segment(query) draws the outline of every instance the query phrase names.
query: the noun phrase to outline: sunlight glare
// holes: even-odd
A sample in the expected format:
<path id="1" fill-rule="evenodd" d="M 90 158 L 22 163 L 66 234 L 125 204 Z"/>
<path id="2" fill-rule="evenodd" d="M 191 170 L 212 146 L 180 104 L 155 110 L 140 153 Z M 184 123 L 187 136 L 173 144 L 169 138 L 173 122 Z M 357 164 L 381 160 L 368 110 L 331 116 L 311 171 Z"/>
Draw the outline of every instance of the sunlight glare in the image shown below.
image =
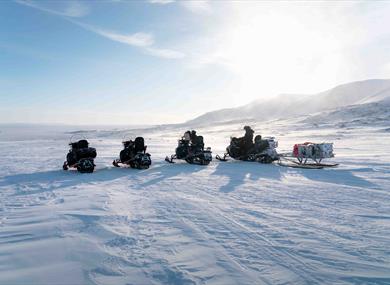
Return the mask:
<path id="1" fill-rule="evenodd" d="M 239 6 L 239 12 L 226 28 L 220 50 L 222 51 L 220 55 L 228 66 L 239 76 L 241 84 L 240 98 L 250 99 L 274 96 L 282 91 L 287 92 L 295 91 L 300 92 L 312 92 L 323 86 L 324 76 L 331 80 L 337 80 L 338 72 L 344 60 L 339 51 L 343 49 L 343 44 L 333 26 L 320 23 L 317 18 L 323 16 L 320 11 L 310 14 L 306 9 L 268 9 L 263 5 Z"/>

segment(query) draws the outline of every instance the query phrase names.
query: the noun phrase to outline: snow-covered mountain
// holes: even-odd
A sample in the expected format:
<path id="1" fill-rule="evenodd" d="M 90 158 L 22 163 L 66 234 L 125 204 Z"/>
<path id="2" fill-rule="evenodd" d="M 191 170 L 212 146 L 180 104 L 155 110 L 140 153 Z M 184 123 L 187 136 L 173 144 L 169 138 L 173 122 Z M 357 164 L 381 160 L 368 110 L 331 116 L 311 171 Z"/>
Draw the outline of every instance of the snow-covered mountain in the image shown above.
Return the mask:
<path id="1" fill-rule="evenodd" d="M 269 100 L 258 100 L 249 104 L 240 107 L 225 109 L 209 112 L 194 119 L 186 122 L 190 124 L 198 125 L 234 120 L 250 119 L 261 120 L 266 120 L 284 118 L 300 115 L 307 115 L 353 105 L 377 102 L 390 98 L 390 79 L 373 79 L 371 80 L 359 81 L 340 85 L 326 91 L 316 94 L 307 95 L 297 94 L 282 94 Z"/>
<path id="2" fill-rule="evenodd" d="M 390 97 L 385 98 L 387 99 L 365 103 L 350 105 L 335 109 L 336 110 L 326 111 L 312 115 L 304 119 L 302 122 L 317 125 L 333 125 L 337 127 L 350 127 L 355 126 L 359 127 L 370 126 L 375 126 L 379 127 L 384 126 L 388 126 L 390 121 Z"/>

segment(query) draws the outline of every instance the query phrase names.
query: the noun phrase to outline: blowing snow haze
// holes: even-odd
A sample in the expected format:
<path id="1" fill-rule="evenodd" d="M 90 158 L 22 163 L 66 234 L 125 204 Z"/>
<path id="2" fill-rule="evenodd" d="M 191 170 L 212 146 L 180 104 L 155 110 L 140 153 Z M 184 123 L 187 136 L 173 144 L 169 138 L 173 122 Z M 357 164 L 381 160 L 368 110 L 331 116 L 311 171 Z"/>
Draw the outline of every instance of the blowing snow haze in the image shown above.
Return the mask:
<path id="1" fill-rule="evenodd" d="M 269 104 L 285 106 L 290 101 L 305 101 L 305 95 L 300 98 L 277 94 L 314 94 L 341 84 L 375 78 L 387 78 L 390 73 L 390 56 L 388 52 L 390 19 L 390 4 L 386 2 L 290 2 L 237 1 L 50 1 L 17 0 L 0 2 L 0 123 L 54 123 L 87 125 L 150 124 L 181 123 L 214 110 L 232 108 L 229 117 L 237 117 L 236 111 L 250 112 L 239 116 L 253 116 L 251 107 L 234 109 L 257 100 L 263 102 L 271 100 Z M 272 112 L 272 117 L 286 113 L 284 107 Z M 340 103 L 344 100 L 340 94 Z"/>
<path id="2" fill-rule="evenodd" d="M 377 109 L 390 108 L 390 80 L 381 80 L 378 79 L 355 82 L 341 85 L 317 94 L 306 95 L 304 94 L 282 94 L 272 99 L 255 101 L 249 104 L 239 107 L 214 111 L 205 114 L 187 122 L 188 124 L 197 125 L 215 123 L 219 123 L 236 120 L 249 120 L 254 121 L 259 120 L 264 121 L 276 119 L 281 119 L 307 115 L 328 111 L 352 110 L 351 107 L 369 110 L 367 113 L 354 113 L 356 119 L 375 116 L 379 116 L 375 109 L 372 109 L 373 104 L 377 106 Z M 390 116 L 385 122 L 390 122 Z"/>

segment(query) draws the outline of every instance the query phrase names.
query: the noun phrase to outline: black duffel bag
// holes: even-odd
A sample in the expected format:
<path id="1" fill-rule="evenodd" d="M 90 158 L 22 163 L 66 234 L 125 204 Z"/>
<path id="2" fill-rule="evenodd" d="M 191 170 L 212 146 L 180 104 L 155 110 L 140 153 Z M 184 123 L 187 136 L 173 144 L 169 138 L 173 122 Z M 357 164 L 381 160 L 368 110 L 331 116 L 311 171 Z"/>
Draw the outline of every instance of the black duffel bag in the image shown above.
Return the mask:
<path id="1" fill-rule="evenodd" d="M 77 151 L 77 155 L 78 159 L 87 158 L 93 158 L 93 159 L 97 157 L 96 149 L 91 147 L 87 147 L 87 148 L 78 149 Z"/>

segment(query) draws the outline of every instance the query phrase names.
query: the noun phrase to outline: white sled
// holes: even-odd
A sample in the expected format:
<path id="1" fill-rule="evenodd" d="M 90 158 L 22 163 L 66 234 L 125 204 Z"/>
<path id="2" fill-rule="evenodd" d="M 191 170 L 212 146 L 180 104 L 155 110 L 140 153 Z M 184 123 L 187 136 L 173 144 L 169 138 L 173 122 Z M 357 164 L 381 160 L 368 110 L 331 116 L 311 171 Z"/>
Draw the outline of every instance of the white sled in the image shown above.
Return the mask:
<path id="1" fill-rule="evenodd" d="M 333 143 L 316 143 L 306 142 L 302 144 L 295 144 L 292 153 L 285 153 L 279 155 L 279 160 L 278 165 L 285 166 L 297 168 L 320 169 L 328 167 L 335 167 L 339 164 L 323 163 L 323 159 L 334 158 L 333 147 Z"/>

